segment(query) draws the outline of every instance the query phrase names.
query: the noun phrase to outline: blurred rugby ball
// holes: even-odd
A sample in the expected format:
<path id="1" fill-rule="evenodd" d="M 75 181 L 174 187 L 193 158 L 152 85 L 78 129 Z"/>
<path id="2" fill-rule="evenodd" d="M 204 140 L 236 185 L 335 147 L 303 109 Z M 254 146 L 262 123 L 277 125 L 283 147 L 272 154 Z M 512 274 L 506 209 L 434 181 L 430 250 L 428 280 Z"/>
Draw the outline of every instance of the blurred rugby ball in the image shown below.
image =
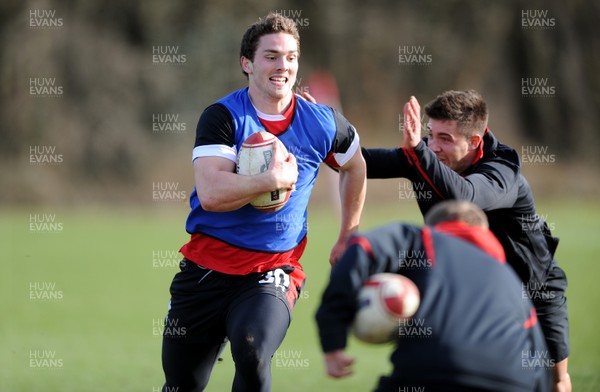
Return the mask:
<path id="1" fill-rule="evenodd" d="M 358 296 L 358 309 L 352 327 L 352 332 L 359 340 L 369 343 L 385 343 L 393 340 L 399 336 L 399 321 L 414 316 L 420 304 L 420 295 L 418 289 L 412 280 L 402 275 L 391 273 L 380 273 L 371 276 L 361 289 Z"/>
<path id="2" fill-rule="evenodd" d="M 267 132 L 262 131 L 251 134 L 243 143 L 238 153 L 237 173 L 241 175 L 255 175 L 266 171 L 271 161 L 273 153 L 273 143 L 278 141 L 277 137 Z M 280 209 L 286 204 L 289 199 L 291 191 L 284 189 L 264 193 L 249 203 L 258 210 L 265 212 L 274 212 Z M 281 144 L 284 157 L 288 154 L 283 144 Z"/>

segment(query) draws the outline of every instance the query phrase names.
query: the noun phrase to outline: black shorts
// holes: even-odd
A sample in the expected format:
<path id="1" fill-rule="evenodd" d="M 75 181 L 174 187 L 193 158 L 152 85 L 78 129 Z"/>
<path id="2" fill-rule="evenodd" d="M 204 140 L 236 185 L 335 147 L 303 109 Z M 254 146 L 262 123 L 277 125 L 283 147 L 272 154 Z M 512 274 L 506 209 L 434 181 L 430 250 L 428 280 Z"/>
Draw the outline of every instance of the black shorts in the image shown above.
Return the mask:
<path id="1" fill-rule="evenodd" d="M 246 275 L 229 275 L 205 268 L 184 258 L 180 264 L 180 272 L 175 275 L 170 287 L 171 299 L 163 333 L 163 338 L 167 339 L 180 340 L 191 343 L 218 343 L 226 340 L 226 320 L 229 311 L 239 303 L 254 295 L 265 294 L 278 298 L 286 305 L 288 312 L 284 315 L 273 315 L 273 317 L 285 317 L 291 319 L 291 312 L 295 301 L 298 297 L 304 281 L 304 273 L 296 270 L 292 267 L 282 267 L 263 273 L 254 273 Z"/>
<path id="2" fill-rule="evenodd" d="M 170 288 L 171 300 L 163 331 L 162 362 L 166 380 L 163 391 L 176 390 L 181 392 L 202 391 L 207 386 L 213 367 L 228 340 L 236 370 L 232 390 L 270 390 L 270 379 L 271 359 L 284 338 L 291 321 L 291 310 L 304 282 L 304 273 L 300 268 L 280 267 L 267 272 L 244 275 L 229 275 L 210 270 L 184 259 L 180 264 L 181 271 L 175 275 Z"/>

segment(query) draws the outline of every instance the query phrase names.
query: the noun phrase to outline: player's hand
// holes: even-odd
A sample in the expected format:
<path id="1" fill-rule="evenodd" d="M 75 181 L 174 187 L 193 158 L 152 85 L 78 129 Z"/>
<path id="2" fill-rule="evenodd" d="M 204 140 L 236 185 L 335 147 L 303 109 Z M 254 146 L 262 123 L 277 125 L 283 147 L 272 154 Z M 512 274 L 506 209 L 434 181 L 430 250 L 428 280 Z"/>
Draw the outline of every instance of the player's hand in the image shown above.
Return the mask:
<path id="1" fill-rule="evenodd" d="M 562 380 L 557 382 L 553 385 L 553 392 L 570 392 L 572 391 L 572 387 L 570 379 L 566 380 Z"/>
<path id="2" fill-rule="evenodd" d="M 346 377 L 352 374 L 352 369 L 349 367 L 354 363 L 355 359 L 351 357 L 347 356 L 344 350 L 337 350 L 329 353 L 325 353 L 325 361 L 327 374 L 332 377 L 337 378 L 341 378 Z"/>
<path id="3" fill-rule="evenodd" d="M 330 265 L 333 267 L 341 257 L 344 253 L 347 247 L 347 239 L 338 239 L 334 245 L 331 251 L 329 259 Z"/>
<path id="4" fill-rule="evenodd" d="M 403 130 L 404 144 L 404 148 L 409 149 L 415 148 L 421 140 L 420 106 L 417 100 L 414 96 L 411 96 L 408 102 L 404 106 L 404 125 Z"/>
<path id="5" fill-rule="evenodd" d="M 293 190 L 297 181 L 298 175 L 298 168 L 296 159 L 294 155 L 290 153 L 286 153 L 281 141 L 277 140 L 273 145 L 273 154 L 268 169 L 271 173 L 275 182 L 273 190 L 282 189 Z"/>
<path id="6" fill-rule="evenodd" d="M 568 372 L 568 357 L 556 363 L 553 369 L 554 383 L 553 388 L 553 392 L 572 392 L 572 386 L 570 376 Z"/>
<path id="7" fill-rule="evenodd" d="M 301 93 L 300 96 L 306 100 L 312 103 L 317 103 L 316 99 L 311 95 L 307 92 L 305 91 Z"/>
<path id="8" fill-rule="evenodd" d="M 571 392 L 572 390 L 572 386 L 570 376 L 565 370 L 565 372 L 559 375 L 555 374 L 555 378 L 553 388 L 553 392 Z"/>

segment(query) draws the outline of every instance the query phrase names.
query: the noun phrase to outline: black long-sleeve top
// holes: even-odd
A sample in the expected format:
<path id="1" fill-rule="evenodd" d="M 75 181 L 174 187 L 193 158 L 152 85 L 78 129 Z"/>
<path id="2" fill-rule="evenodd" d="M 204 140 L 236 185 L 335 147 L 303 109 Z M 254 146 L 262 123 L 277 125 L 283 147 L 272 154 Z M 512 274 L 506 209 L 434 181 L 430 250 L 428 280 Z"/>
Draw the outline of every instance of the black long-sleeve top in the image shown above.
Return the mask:
<path id="1" fill-rule="evenodd" d="M 367 163 L 367 178 L 407 178 L 412 182 L 418 204 L 423 215 L 435 204 L 443 200 L 456 199 L 471 201 L 484 210 L 488 218 L 491 230 L 502 244 L 506 253 L 508 263 L 513 267 L 523 282 L 544 282 L 548 272 L 554 261 L 554 253 L 559 240 L 552 236 L 547 224 L 536 212 L 532 190 L 521 172 L 520 161 L 517 152 L 512 148 L 499 142 L 488 129 L 483 138 L 483 155 L 460 175 L 443 164 L 427 146 L 427 136 L 412 151 L 401 148 L 373 149 L 363 148 L 362 153 Z"/>
<path id="2" fill-rule="evenodd" d="M 513 270 L 472 244 L 426 226 L 422 229 L 413 225 L 394 223 L 352 238 L 348 249 L 333 268 L 329 282 L 316 315 L 321 345 L 324 353 L 346 348 L 348 334 L 357 310 L 357 297 L 360 289 L 371 275 L 382 272 L 399 273 L 411 279 L 419 289 L 421 300 L 419 307 L 412 319 L 399 323 L 397 346 L 391 358 L 394 368 L 391 377 L 403 385 L 402 380 L 410 380 L 417 383 L 437 383 L 516 391 L 532 391 L 536 382 L 532 372 L 524 371 L 524 366 L 540 362 L 537 354 L 546 352 L 546 345 L 531 302 L 521 291 L 522 285 Z"/>

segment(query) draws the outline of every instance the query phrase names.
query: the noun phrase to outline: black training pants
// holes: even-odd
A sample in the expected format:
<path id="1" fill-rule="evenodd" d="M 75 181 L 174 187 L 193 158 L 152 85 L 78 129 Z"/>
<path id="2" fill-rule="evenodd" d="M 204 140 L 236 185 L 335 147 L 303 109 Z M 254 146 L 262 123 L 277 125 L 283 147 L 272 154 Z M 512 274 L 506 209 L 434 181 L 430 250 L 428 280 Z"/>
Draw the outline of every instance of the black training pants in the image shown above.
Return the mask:
<path id="1" fill-rule="evenodd" d="M 176 274 L 170 287 L 171 300 L 163 334 L 162 361 L 166 379 L 163 391 L 202 391 L 208 383 L 212 368 L 229 340 L 235 367 L 235 374 L 232 391 L 271 391 L 271 358 L 283 340 L 291 320 L 291 311 L 286 295 L 289 288 L 289 271 L 280 268 L 268 273 L 239 276 L 227 275 L 203 268 L 184 259 L 180 272 Z"/>

